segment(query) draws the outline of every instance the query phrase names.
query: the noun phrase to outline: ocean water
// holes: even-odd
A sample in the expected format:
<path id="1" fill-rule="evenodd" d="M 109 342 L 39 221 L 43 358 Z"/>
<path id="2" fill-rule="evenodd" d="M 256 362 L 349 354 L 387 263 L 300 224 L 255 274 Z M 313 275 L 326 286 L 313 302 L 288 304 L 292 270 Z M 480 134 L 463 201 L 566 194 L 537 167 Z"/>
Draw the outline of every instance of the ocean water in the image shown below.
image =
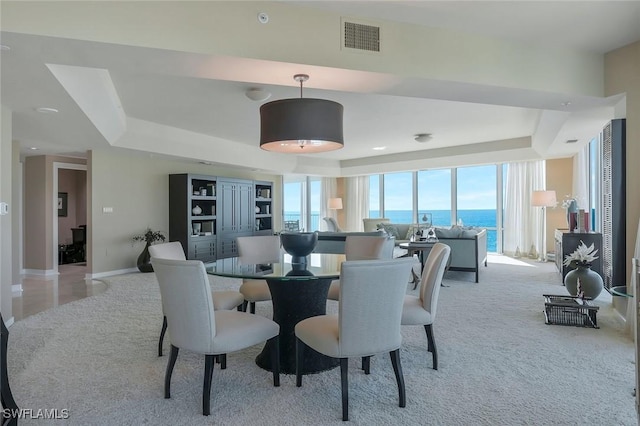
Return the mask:
<path id="1" fill-rule="evenodd" d="M 474 226 L 490 228 L 496 228 L 496 209 L 488 209 L 486 210 L 458 210 L 458 219 L 461 219 L 464 226 Z M 451 210 L 431 210 L 427 212 L 420 212 L 419 219 L 422 224 L 422 214 L 429 213 L 432 215 L 432 222 L 434 226 L 451 226 Z M 411 223 L 413 214 L 411 210 L 386 210 L 384 217 L 389 218 L 392 223 Z M 487 229 L 487 243 L 488 251 L 493 252 L 497 252 L 497 231 L 494 229 Z M 319 226 L 319 212 L 312 212 L 310 230 L 317 230 Z M 285 212 L 285 220 L 300 220 L 300 214 L 293 212 Z M 369 217 L 380 217 L 379 210 L 370 210 Z"/>

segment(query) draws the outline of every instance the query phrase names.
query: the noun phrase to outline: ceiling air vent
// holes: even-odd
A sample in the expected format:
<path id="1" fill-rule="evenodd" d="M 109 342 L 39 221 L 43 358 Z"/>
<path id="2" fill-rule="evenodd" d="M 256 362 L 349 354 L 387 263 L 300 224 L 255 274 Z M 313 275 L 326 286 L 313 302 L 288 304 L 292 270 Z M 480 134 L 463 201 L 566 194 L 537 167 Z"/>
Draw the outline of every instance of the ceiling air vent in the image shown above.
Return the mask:
<path id="1" fill-rule="evenodd" d="M 346 50 L 353 50 L 376 53 L 381 52 L 381 27 L 377 25 L 372 25 L 371 23 L 357 22 L 351 19 L 342 19 L 342 48 Z"/>
<path id="2" fill-rule="evenodd" d="M 566 140 L 566 142 L 567 144 L 576 143 L 578 142 L 578 139 L 570 139 Z"/>

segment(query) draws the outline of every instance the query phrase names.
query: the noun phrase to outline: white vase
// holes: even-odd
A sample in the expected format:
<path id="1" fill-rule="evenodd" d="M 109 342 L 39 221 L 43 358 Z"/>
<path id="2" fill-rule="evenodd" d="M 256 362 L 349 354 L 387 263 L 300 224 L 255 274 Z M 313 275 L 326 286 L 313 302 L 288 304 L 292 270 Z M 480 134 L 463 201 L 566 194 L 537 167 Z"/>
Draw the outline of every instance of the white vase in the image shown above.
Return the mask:
<path id="1" fill-rule="evenodd" d="M 200 215 L 202 213 L 202 209 L 197 204 L 192 210 L 193 215 Z"/>

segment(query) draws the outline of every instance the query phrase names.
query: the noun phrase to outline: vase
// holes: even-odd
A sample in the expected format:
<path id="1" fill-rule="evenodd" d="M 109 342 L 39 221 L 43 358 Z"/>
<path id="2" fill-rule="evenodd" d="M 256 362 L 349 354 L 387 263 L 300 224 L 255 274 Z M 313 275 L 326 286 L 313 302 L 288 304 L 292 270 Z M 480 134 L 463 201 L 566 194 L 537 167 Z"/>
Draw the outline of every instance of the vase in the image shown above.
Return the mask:
<path id="1" fill-rule="evenodd" d="M 564 283 L 567 290 L 572 296 L 578 296 L 578 280 L 580 280 L 580 285 L 581 289 L 584 293 L 584 297 L 587 297 L 593 299 L 597 298 L 603 289 L 603 279 L 599 274 L 591 270 L 590 266 L 580 265 L 577 268 L 570 271 L 566 274 Z"/>
<path id="2" fill-rule="evenodd" d="M 150 258 L 149 249 L 150 244 L 147 242 L 142 252 L 139 256 L 137 260 L 137 266 L 140 272 L 146 273 L 153 272 L 153 268 L 150 262 Z"/>
<path id="3" fill-rule="evenodd" d="M 567 208 L 567 224 L 571 232 L 573 230 L 571 227 L 571 213 L 577 213 L 578 211 L 577 203 L 575 200 L 571 200 Z"/>

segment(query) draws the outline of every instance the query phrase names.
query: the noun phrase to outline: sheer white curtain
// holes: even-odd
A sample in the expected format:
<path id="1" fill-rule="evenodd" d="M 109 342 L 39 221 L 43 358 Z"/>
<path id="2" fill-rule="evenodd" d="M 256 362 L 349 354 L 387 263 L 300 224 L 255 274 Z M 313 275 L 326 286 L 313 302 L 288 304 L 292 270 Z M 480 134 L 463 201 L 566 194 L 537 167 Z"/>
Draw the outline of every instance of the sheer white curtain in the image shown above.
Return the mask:
<path id="1" fill-rule="evenodd" d="M 572 196 L 576 199 L 579 209 L 589 210 L 589 150 L 589 145 L 587 144 L 584 148 L 577 153 L 573 158 L 573 177 Z"/>
<path id="2" fill-rule="evenodd" d="M 543 208 L 531 206 L 531 195 L 534 190 L 545 190 L 545 161 L 532 161 L 530 162 L 509 163 L 507 172 L 505 202 L 504 225 L 504 254 L 513 255 L 518 249 L 524 257 L 530 252 L 532 245 L 538 254 L 542 248 L 543 240 L 541 235 L 542 217 Z"/>
<path id="3" fill-rule="evenodd" d="M 320 209 L 319 229 L 326 231 L 327 229 L 326 224 L 322 218 L 327 217 L 331 217 L 337 220 L 337 211 L 328 209 L 328 199 L 337 197 L 337 182 L 336 178 L 330 178 L 324 177 L 321 181 Z"/>
<path id="4" fill-rule="evenodd" d="M 346 225 L 345 229 L 349 231 L 363 231 L 364 228 L 362 219 L 368 217 L 369 207 L 369 176 L 345 177 L 345 196 L 343 202 L 346 212 Z"/>

